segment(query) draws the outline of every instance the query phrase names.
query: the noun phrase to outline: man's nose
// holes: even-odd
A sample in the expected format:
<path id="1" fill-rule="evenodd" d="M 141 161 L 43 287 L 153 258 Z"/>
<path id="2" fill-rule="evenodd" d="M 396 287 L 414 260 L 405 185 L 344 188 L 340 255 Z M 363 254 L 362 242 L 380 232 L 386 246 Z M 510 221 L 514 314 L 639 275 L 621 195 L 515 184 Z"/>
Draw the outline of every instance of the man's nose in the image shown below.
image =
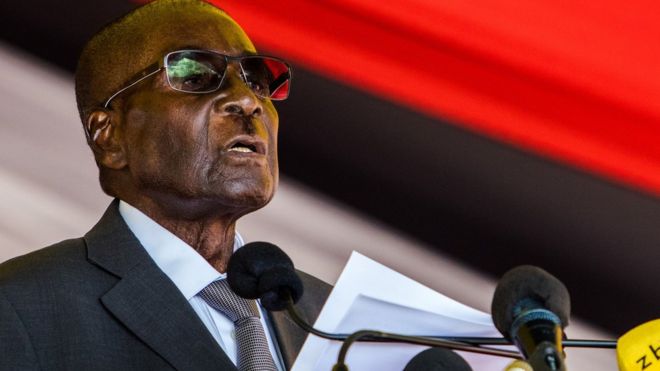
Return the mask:
<path id="1" fill-rule="evenodd" d="M 243 80 L 240 76 L 238 71 L 232 69 L 228 69 L 227 74 L 224 79 L 220 90 L 224 93 L 222 98 L 216 103 L 216 111 L 221 114 L 230 115 L 235 115 L 247 117 L 256 117 L 261 115 L 263 111 L 262 102 Z"/>

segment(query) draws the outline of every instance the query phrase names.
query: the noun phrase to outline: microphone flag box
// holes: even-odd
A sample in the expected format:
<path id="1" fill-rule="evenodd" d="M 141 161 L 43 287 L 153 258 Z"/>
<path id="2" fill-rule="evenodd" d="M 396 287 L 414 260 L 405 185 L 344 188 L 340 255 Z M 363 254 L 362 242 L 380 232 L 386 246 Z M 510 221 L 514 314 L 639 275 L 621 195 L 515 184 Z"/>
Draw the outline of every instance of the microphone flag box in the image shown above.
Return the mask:
<path id="1" fill-rule="evenodd" d="M 625 371 L 660 371 L 660 318 L 638 326 L 621 336 L 617 342 L 617 359 L 620 370 Z"/>

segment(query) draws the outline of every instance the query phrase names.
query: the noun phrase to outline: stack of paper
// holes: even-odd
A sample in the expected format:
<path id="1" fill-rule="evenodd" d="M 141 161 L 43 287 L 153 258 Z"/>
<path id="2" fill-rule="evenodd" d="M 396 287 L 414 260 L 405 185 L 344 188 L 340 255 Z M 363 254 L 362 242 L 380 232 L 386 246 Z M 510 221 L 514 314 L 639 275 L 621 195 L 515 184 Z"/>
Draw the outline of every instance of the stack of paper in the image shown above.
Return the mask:
<path id="1" fill-rule="evenodd" d="M 458 336 L 476 336 L 497 337 L 501 336 L 495 328 L 489 315 L 459 303 L 354 251 L 314 325 L 319 330 L 336 333 L 352 333 L 359 330 L 367 329 L 413 335 Z M 393 343 L 372 343 L 362 342 L 353 344 L 348 353 L 346 363 L 352 371 L 401 371 L 412 357 L 426 348 L 421 346 Z M 336 362 L 341 343 L 309 335 L 291 371 L 330 370 Z M 461 352 L 462 356 L 468 361 L 474 370 L 503 370 L 511 360 L 506 358 Z"/>

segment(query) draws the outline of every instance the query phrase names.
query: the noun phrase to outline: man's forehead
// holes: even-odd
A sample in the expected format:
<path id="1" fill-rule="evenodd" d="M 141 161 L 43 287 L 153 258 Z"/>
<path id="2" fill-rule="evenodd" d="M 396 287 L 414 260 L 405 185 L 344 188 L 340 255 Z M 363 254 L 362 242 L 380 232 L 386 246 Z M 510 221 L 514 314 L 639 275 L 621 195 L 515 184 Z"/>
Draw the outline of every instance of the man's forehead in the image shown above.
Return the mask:
<path id="1" fill-rule="evenodd" d="M 156 44 L 144 49 L 163 55 L 174 50 L 193 49 L 208 50 L 230 55 L 243 55 L 256 53 L 254 46 L 242 29 L 230 18 L 223 14 L 215 13 L 210 16 L 206 15 L 201 16 L 185 15 L 166 24 L 158 25 L 160 37 L 149 38 L 149 42 Z"/>

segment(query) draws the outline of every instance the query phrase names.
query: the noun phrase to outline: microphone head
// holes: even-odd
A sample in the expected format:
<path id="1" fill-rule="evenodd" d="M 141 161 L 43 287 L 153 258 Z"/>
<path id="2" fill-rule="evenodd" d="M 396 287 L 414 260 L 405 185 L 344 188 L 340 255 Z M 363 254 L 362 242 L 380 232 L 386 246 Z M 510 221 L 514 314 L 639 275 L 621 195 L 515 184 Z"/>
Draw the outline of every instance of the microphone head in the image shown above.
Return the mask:
<path id="1" fill-rule="evenodd" d="M 618 339 L 617 344 L 617 359 L 619 370 L 626 371 L 638 370 L 653 371 L 660 371 L 660 365 L 658 359 L 660 356 L 660 344 L 658 340 L 660 332 L 660 318 L 640 325 L 629 331 Z"/>
<path id="2" fill-rule="evenodd" d="M 430 348 L 421 352 L 412 358 L 406 366 L 403 371 L 472 371 L 472 369 L 466 361 L 458 354 L 448 349 L 440 348 Z"/>
<path id="3" fill-rule="evenodd" d="M 532 309 L 544 309 L 555 314 L 560 320 L 562 329 L 568 325 L 570 314 L 570 297 L 567 289 L 564 284 L 555 277 L 542 269 L 531 265 L 524 265 L 512 269 L 503 275 L 496 288 L 492 302 L 491 311 L 494 323 L 498 330 L 508 339 L 513 340 L 510 330 L 515 319 L 522 311 Z"/>
<path id="4" fill-rule="evenodd" d="M 227 266 L 227 279 L 230 286 L 237 295 L 249 299 L 260 299 L 263 307 L 271 311 L 278 311 L 287 307 L 287 292 L 291 295 L 295 304 L 303 294 L 303 287 L 302 282 L 296 272 L 292 260 L 278 247 L 268 242 L 253 242 L 245 245 L 233 253 Z"/>

